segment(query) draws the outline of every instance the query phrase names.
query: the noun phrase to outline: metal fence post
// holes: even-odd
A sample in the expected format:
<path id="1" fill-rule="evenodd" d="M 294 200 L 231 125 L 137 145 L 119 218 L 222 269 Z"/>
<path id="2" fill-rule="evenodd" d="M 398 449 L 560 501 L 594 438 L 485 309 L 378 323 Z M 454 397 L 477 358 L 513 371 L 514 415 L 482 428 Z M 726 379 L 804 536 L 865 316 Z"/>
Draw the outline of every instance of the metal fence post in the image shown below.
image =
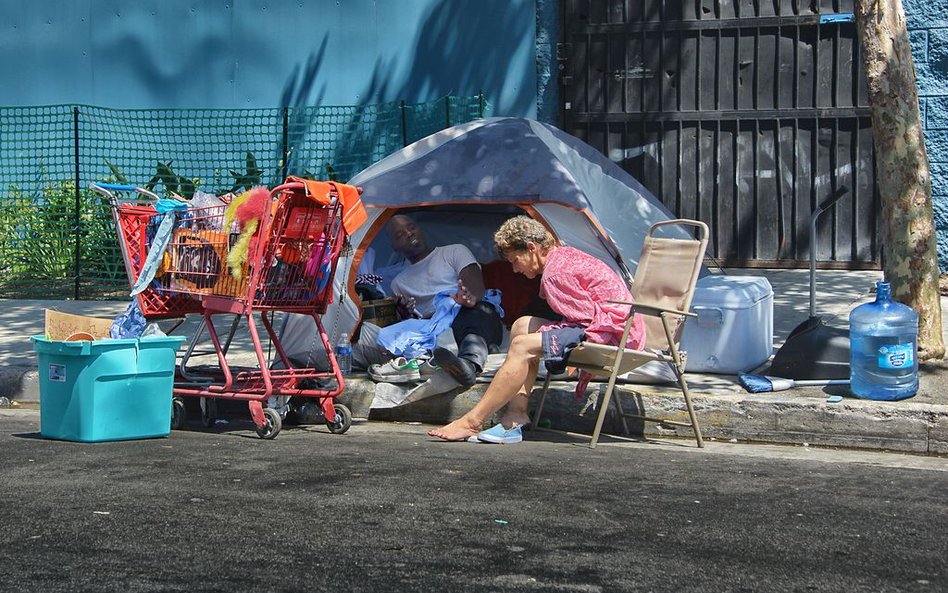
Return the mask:
<path id="1" fill-rule="evenodd" d="M 289 156 L 288 135 L 288 107 L 284 106 L 282 109 L 282 178 L 276 181 L 281 182 L 288 177 L 288 160 Z"/>
<path id="2" fill-rule="evenodd" d="M 74 238 L 75 246 L 74 250 L 75 264 L 74 296 L 75 300 L 79 300 L 80 296 L 80 276 L 81 270 L 80 259 L 81 255 L 80 240 L 80 211 L 81 207 L 80 184 L 80 147 L 79 124 L 79 110 L 78 106 L 74 106 L 73 110 L 74 136 L 75 194 L 74 227 Z"/>
<path id="3" fill-rule="evenodd" d="M 403 146 L 404 147 L 408 145 L 407 122 L 407 109 L 405 100 L 400 100 L 401 120 L 401 127 Z"/>
<path id="4" fill-rule="evenodd" d="M 484 116 L 485 107 L 484 92 L 482 88 L 478 95 L 478 118 L 483 118 Z"/>
<path id="5" fill-rule="evenodd" d="M 451 120 L 450 95 L 445 96 L 446 127 L 451 127 Z"/>

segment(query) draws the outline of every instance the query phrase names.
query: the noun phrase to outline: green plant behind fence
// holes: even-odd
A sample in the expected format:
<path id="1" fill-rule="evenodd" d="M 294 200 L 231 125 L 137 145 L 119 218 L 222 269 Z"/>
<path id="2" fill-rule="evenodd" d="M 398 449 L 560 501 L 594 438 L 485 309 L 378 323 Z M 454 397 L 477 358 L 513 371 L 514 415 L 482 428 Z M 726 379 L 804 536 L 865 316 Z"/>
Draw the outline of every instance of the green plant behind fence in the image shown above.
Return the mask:
<path id="1" fill-rule="evenodd" d="M 219 194 L 261 184 L 273 186 L 290 174 L 312 178 L 346 180 L 364 168 L 405 145 L 448 126 L 483 117 L 485 107 L 483 97 L 447 97 L 427 103 L 411 104 L 400 102 L 375 105 L 234 110 L 121 110 L 75 105 L 0 108 L 0 298 L 125 298 L 129 290 L 109 204 L 87 188 L 91 181 L 118 181 L 148 187 L 159 194 L 190 197 L 196 190 Z"/>

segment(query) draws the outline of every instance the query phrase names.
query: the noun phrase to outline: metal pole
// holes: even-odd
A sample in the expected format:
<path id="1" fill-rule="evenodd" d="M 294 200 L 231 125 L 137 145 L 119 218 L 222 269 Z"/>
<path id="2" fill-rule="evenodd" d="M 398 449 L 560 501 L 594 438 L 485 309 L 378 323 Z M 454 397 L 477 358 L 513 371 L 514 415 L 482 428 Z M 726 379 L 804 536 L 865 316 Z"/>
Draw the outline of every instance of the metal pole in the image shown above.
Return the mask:
<path id="1" fill-rule="evenodd" d="M 404 147 L 408 145 L 407 124 L 407 109 L 405 100 L 401 100 L 400 104 L 401 114 L 401 127 L 403 146 Z"/>
<path id="2" fill-rule="evenodd" d="M 74 158 L 75 176 L 74 180 L 75 186 L 74 234 L 74 244 L 75 242 L 74 255 L 75 261 L 74 296 L 75 300 L 79 300 L 80 294 L 80 259 L 81 255 L 80 242 L 80 214 L 81 208 L 80 185 L 80 176 L 79 109 L 76 105 L 73 110 L 74 122 Z"/>
<path id="3" fill-rule="evenodd" d="M 479 92 L 478 109 L 478 118 L 484 118 L 485 106 L 484 92 L 482 88 Z"/>
<path id="4" fill-rule="evenodd" d="M 451 118 L 450 99 L 450 95 L 445 97 L 446 121 L 446 127 L 451 127 Z"/>
<path id="5" fill-rule="evenodd" d="M 289 156 L 288 135 L 288 107 L 284 106 L 282 109 L 282 176 L 279 181 L 281 182 L 288 177 L 288 160 Z"/>

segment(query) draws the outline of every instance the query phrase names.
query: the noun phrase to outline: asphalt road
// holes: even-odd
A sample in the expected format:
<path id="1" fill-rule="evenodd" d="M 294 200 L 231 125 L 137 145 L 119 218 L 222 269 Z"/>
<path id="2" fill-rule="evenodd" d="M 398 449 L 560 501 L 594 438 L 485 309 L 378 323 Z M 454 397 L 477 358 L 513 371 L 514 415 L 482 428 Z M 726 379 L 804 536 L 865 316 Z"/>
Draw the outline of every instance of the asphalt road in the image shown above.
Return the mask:
<path id="1" fill-rule="evenodd" d="M 0 410 L 0 587 L 4 592 L 111 591 L 417 591 L 421 592 L 484 591 L 603 591 L 932 592 L 948 590 L 948 460 L 900 455 L 714 443 L 701 452 L 690 443 L 608 443 L 592 451 L 556 434 L 538 432 L 515 446 L 432 442 L 422 426 L 384 423 L 355 424 L 347 435 L 331 435 L 324 427 L 286 428 L 273 442 L 256 439 L 249 423 L 236 420 L 214 432 L 176 431 L 167 439 L 91 444 L 50 441 L 39 437 L 39 413 L 34 410 Z"/>

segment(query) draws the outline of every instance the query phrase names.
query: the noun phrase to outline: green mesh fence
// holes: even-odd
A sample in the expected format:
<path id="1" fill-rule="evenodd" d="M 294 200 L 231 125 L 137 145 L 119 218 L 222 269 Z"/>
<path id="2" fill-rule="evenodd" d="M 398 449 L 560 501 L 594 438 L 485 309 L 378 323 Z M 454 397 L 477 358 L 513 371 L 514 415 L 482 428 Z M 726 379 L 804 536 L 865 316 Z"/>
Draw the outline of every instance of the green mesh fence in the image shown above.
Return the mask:
<path id="1" fill-rule="evenodd" d="M 394 102 L 374 105 L 233 110 L 120 110 L 89 106 L 0 107 L 0 298 L 127 298 L 128 285 L 109 205 L 87 187 L 93 181 L 117 181 L 152 188 L 157 194 L 191 196 L 196 190 L 218 194 L 262 184 L 273 187 L 288 174 L 321 179 L 346 180 L 372 163 L 414 141 L 446 127 L 485 116 L 484 96 L 448 97 L 425 103 Z"/>

